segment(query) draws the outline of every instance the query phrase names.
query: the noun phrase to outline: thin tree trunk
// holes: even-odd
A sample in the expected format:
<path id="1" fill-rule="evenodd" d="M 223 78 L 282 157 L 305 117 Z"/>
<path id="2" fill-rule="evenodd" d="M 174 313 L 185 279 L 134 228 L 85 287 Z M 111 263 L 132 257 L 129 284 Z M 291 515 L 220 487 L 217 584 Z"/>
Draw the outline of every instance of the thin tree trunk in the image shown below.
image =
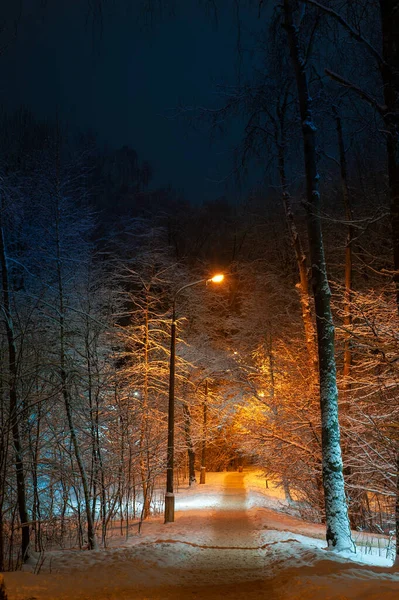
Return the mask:
<path id="1" fill-rule="evenodd" d="M 399 9 L 397 0 L 380 0 L 383 57 L 385 65 L 381 69 L 386 110 L 384 119 L 387 132 L 387 148 L 389 185 L 394 264 L 397 307 L 399 313 L 399 67 Z M 396 525 L 396 554 L 395 565 L 399 567 L 399 447 L 397 453 L 397 490 L 395 515 Z"/>
<path id="2" fill-rule="evenodd" d="M 191 435 L 191 413 L 188 405 L 184 400 L 183 405 L 184 429 L 186 441 L 188 455 L 189 485 L 196 483 L 195 468 L 195 453 Z"/>
<path id="3" fill-rule="evenodd" d="M 338 394 L 336 382 L 336 368 L 334 350 L 334 329 L 330 304 L 330 291 L 327 277 L 320 217 L 320 196 L 318 184 L 319 177 L 316 164 L 316 129 L 312 120 L 311 103 L 304 61 L 301 54 L 298 31 L 293 21 L 293 0 L 284 0 L 285 29 L 287 33 L 292 63 L 296 80 L 302 126 L 307 195 L 306 211 L 312 273 L 312 284 L 315 303 L 319 364 L 320 398 L 322 429 L 323 482 L 325 502 L 328 547 L 339 551 L 353 550 L 345 494 L 340 441 L 340 431 L 338 419 Z"/>
<path id="4" fill-rule="evenodd" d="M 32 473 L 33 495 L 32 518 L 35 536 L 35 550 L 39 552 L 43 551 L 41 531 L 41 525 L 40 496 L 38 486 L 38 466 L 40 461 L 39 458 L 39 449 L 41 429 L 41 415 L 42 411 L 40 403 L 38 405 L 36 431 L 35 440 L 33 441 L 30 433 L 30 442 L 32 457 Z"/>
<path id="5" fill-rule="evenodd" d="M 57 271 L 59 302 L 59 324 L 60 346 L 60 375 L 62 394 L 64 401 L 70 435 L 81 478 L 83 490 L 87 523 L 88 545 L 88 549 L 98 549 L 91 509 L 90 500 L 89 482 L 81 455 L 73 419 L 72 408 L 66 365 L 65 334 L 65 315 L 62 264 L 60 248 L 60 214 L 59 199 L 57 198 L 56 212 L 55 216 L 57 264 Z M 58 155 L 57 158 L 57 193 L 59 189 L 58 172 Z"/>
<path id="6" fill-rule="evenodd" d="M 273 340 L 272 325 L 269 320 L 269 334 L 265 336 L 266 340 L 266 344 L 268 356 L 270 381 L 269 394 L 270 401 L 272 408 L 273 414 L 277 417 L 278 409 L 275 403 L 275 368 L 274 363 Z"/>
<path id="7" fill-rule="evenodd" d="M 99 416 L 98 395 L 96 398 L 96 415 L 95 419 L 96 431 L 95 433 L 96 437 L 96 442 L 98 461 L 99 470 L 100 476 L 100 487 L 101 491 L 100 496 L 100 505 L 102 528 L 102 543 L 105 544 L 105 533 L 104 526 L 105 528 L 106 510 L 106 494 L 105 479 L 100 440 Z"/>
<path id="8" fill-rule="evenodd" d="M 208 381 L 206 378 L 205 383 L 205 389 L 203 405 L 203 423 L 202 432 L 201 455 L 200 483 L 201 484 L 205 484 L 206 480 L 206 450 L 207 428 L 207 415 L 208 393 Z"/>
<path id="9" fill-rule="evenodd" d="M 285 115 L 286 97 L 278 110 L 280 131 L 276 135 L 276 142 L 278 150 L 278 161 L 280 181 L 282 190 L 282 198 L 286 219 L 297 264 L 299 276 L 299 281 L 296 286 L 299 292 L 301 306 L 302 320 L 304 330 L 310 376 L 310 401 L 316 401 L 318 395 L 319 375 L 316 335 L 311 308 L 307 259 L 297 227 L 295 222 L 286 174 L 285 157 L 286 142 L 285 137 Z M 320 442 L 315 433 L 316 426 L 311 420 L 309 424 L 311 431 L 315 457 L 320 457 L 319 467 L 316 471 L 315 477 L 318 492 L 317 496 L 323 521 L 324 521 L 324 495 L 319 474 L 322 470 L 320 451 Z"/>
<path id="10" fill-rule="evenodd" d="M 92 449 L 92 465 L 89 488 L 92 499 L 92 520 L 95 521 L 96 504 L 97 496 L 97 489 L 98 467 L 97 452 L 96 435 L 94 419 L 93 394 L 92 375 L 91 354 L 89 333 L 88 318 L 87 316 L 86 321 L 85 343 L 86 351 L 86 364 L 88 379 L 88 391 L 87 389 L 88 396 L 90 419 L 90 425 Z"/>
<path id="11" fill-rule="evenodd" d="M 7 433 L 4 432 L 5 426 L 3 415 L 3 410 L 2 413 L 2 419 L 0 433 L 0 572 L 5 571 L 5 555 L 4 532 L 4 514 L 3 510 L 5 497 L 6 476 L 7 466 L 7 460 L 9 448 L 9 432 L 7 426 Z"/>
<path id="12" fill-rule="evenodd" d="M 287 181 L 285 163 L 285 143 L 278 143 L 278 160 L 280 181 L 282 190 L 282 199 L 287 222 L 298 268 L 299 277 L 299 281 L 296 287 L 299 291 L 303 324 L 304 328 L 306 344 L 310 367 L 313 381 L 316 387 L 318 380 L 318 365 L 316 339 L 310 304 L 310 295 L 307 264 L 306 263 L 306 257 L 298 231 L 295 223 Z M 281 136 L 284 137 L 284 119 L 281 112 L 280 119 Z"/>
<path id="13" fill-rule="evenodd" d="M 144 374 L 143 387 L 142 410 L 141 420 L 140 441 L 140 468 L 143 496 L 143 502 L 142 519 L 145 520 L 150 515 L 150 503 L 151 501 L 149 483 L 149 465 L 147 459 L 147 450 L 149 442 L 148 435 L 148 395 L 149 345 L 149 309 L 148 305 L 149 301 L 147 293 L 146 301 L 144 331 Z"/>
<path id="14" fill-rule="evenodd" d="M 353 230 L 352 220 L 353 220 L 348 183 L 346 155 L 342 127 L 342 121 L 335 106 L 333 110 L 336 121 L 339 151 L 340 175 L 342 195 L 344 203 L 345 217 L 348 224 L 345 249 L 345 282 L 344 311 L 343 324 L 345 329 L 344 334 L 345 339 L 343 373 L 344 382 L 343 387 L 345 401 L 347 394 L 351 388 L 350 380 L 352 360 L 352 354 L 350 340 L 351 337 L 350 330 L 352 323 L 352 252 Z"/>
<path id="15" fill-rule="evenodd" d="M 345 218 L 347 222 L 347 230 L 345 250 L 345 271 L 344 278 L 345 282 L 343 326 L 344 326 L 344 349 L 343 372 L 343 384 L 342 388 L 343 396 L 343 402 L 340 407 L 343 407 L 344 415 L 348 415 L 350 408 L 351 375 L 352 363 L 351 335 L 352 317 L 352 266 L 353 262 L 352 255 L 352 249 L 354 233 L 352 222 L 353 218 L 348 181 L 346 155 L 341 118 L 335 105 L 333 111 L 336 122 L 339 152 L 340 174 L 342 196 L 344 204 Z M 364 513 L 363 504 L 367 499 L 367 493 L 362 490 L 355 490 L 351 495 L 348 510 L 349 517 L 352 529 L 356 529 L 359 525 L 364 526 L 365 524 L 361 518 Z M 348 466 L 344 468 L 344 474 L 346 479 L 350 478 L 352 474 L 352 469 Z M 344 443 L 343 448 L 343 453 L 345 458 L 349 445 Z"/>
<path id="16" fill-rule="evenodd" d="M 5 548 L 4 527 L 5 523 L 3 510 L 6 490 L 8 455 L 10 448 L 10 431 L 8 419 L 6 418 L 7 410 L 5 405 L 4 390 L 4 384 L 2 374 L 0 372 L 0 572 L 5 571 Z M 1 346 L 0 360 L 4 359 L 3 349 Z"/>
<path id="17" fill-rule="evenodd" d="M 69 395 L 67 378 L 64 366 L 64 358 L 61 358 L 61 364 L 60 375 L 63 395 L 72 444 L 74 449 L 75 456 L 78 466 L 82 484 L 87 522 L 88 544 L 88 549 L 97 549 L 98 547 L 96 539 L 90 503 L 89 483 L 81 455 L 75 429 L 73 420 L 70 395 Z"/>
<path id="18" fill-rule="evenodd" d="M 22 560 L 26 561 L 29 557 L 30 530 L 26 499 L 25 477 L 22 450 L 21 438 L 19 429 L 18 410 L 17 387 L 17 355 L 15 338 L 10 301 L 10 290 L 3 225 L 1 219 L 1 210 L 0 213 L 0 260 L 2 273 L 3 303 L 4 319 L 7 337 L 8 349 L 9 389 L 9 402 L 10 420 L 15 458 L 15 464 L 18 508 L 21 525 L 21 550 Z"/>
<path id="19" fill-rule="evenodd" d="M 120 422 L 120 452 L 118 474 L 118 489 L 117 496 L 119 505 L 121 536 L 123 533 L 122 524 L 123 520 L 122 501 L 124 490 L 124 465 L 125 457 L 124 453 L 125 447 L 125 426 L 124 419 L 121 415 Z"/>

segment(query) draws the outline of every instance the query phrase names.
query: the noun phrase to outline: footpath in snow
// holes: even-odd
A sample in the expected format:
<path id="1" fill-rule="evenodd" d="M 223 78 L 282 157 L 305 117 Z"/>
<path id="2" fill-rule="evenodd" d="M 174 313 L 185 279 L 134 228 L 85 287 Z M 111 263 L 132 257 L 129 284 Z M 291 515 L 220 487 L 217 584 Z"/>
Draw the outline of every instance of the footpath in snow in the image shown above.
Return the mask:
<path id="1" fill-rule="evenodd" d="M 38 576 L 32 572 L 34 565 L 26 565 L 23 572 L 7 573 L 5 578 L 10 600 L 157 600 L 214 599 L 228 597 L 232 599 L 305 600 L 397 600 L 399 596 L 399 572 L 393 570 L 386 539 L 381 536 L 357 536 L 358 553 L 351 558 L 325 551 L 324 527 L 305 522 L 288 514 L 289 509 L 279 489 L 266 489 L 264 478 L 251 469 L 242 473 L 207 473 L 207 484 L 180 490 L 176 497 L 176 523 L 164 524 L 161 518 L 151 519 L 143 524 L 141 534 L 134 533 L 126 540 L 115 534 L 110 540 L 108 549 L 95 552 L 69 550 L 49 552 Z"/>

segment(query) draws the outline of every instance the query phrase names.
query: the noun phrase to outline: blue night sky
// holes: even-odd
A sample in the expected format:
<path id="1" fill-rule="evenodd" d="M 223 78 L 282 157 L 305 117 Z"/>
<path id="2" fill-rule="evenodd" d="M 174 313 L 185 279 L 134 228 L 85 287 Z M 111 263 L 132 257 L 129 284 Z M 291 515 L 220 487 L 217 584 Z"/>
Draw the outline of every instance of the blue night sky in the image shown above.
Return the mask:
<path id="1" fill-rule="evenodd" d="M 222 2 L 217 26 L 198 0 L 186 0 L 173 16 L 167 15 L 147 29 L 135 11 L 129 11 L 123 1 L 110 3 L 104 11 L 102 32 L 87 19 L 87 0 L 59 0 L 42 4 L 39 0 L 24 0 L 16 39 L 9 46 L 0 58 L 2 103 L 11 110 L 23 104 L 39 117 L 53 119 L 57 109 L 70 128 L 78 130 L 93 130 L 101 143 L 114 147 L 129 145 L 138 152 L 140 160 L 148 159 L 154 170 L 153 187 L 170 183 L 188 199 L 197 202 L 212 199 L 226 193 L 231 199 L 235 198 L 233 181 L 228 185 L 211 181 L 223 179 L 232 169 L 231 151 L 239 132 L 238 124 L 221 140 L 211 142 L 206 126 L 195 132 L 183 119 L 167 119 L 168 110 L 181 105 L 216 107 L 219 101 L 215 94 L 216 83 L 235 83 L 237 28 L 232 2 Z M 2 10 L 9 22 L 13 7 Z"/>

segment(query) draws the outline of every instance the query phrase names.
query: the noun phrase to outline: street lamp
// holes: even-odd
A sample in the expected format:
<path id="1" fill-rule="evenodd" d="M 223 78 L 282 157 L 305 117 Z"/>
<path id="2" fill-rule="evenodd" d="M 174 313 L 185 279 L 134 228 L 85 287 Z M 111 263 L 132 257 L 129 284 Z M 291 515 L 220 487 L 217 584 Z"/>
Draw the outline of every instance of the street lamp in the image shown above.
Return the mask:
<path id="1" fill-rule="evenodd" d="M 202 279 L 185 285 L 178 289 L 174 295 L 171 326 L 170 366 L 169 371 L 169 391 L 168 414 L 168 430 L 167 453 L 167 475 L 165 501 L 164 523 L 174 522 L 175 500 L 173 490 L 174 468 L 174 399 L 175 377 L 175 358 L 176 336 L 176 299 L 181 292 L 186 289 L 202 283 L 218 283 L 222 282 L 224 278 L 224 274 L 218 274 L 209 279 Z"/>

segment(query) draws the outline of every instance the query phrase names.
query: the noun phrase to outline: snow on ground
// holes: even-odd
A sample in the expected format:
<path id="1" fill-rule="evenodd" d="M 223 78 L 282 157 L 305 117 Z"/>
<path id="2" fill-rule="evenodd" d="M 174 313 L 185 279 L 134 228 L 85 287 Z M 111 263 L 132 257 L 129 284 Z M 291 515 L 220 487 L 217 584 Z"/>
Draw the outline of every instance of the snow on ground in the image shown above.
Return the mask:
<path id="1" fill-rule="evenodd" d="M 176 523 L 165 524 L 160 516 L 144 523 L 140 534 L 134 532 L 126 541 L 114 529 L 108 549 L 95 552 L 68 550 L 49 553 L 38 576 L 32 572 L 34 565 L 24 567 L 24 571 L 5 575 L 10 600 L 117 600 L 171 600 L 191 598 L 218 599 L 228 595 L 230 599 L 321 600 L 395 600 L 399 597 L 399 573 L 391 568 L 392 560 L 386 558 L 387 540 L 380 535 L 374 549 L 368 543 L 367 554 L 363 551 L 350 558 L 325 551 L 324 526 L 306 522 L 288 513 L 294 509 L 285 500 L 281 490 L 272 485 L 266 490 L 265 481 L 256 471 L 248 470 L 241 473 L 207 473 L 207 484 L 180 489 L 176 497 Z"/>

